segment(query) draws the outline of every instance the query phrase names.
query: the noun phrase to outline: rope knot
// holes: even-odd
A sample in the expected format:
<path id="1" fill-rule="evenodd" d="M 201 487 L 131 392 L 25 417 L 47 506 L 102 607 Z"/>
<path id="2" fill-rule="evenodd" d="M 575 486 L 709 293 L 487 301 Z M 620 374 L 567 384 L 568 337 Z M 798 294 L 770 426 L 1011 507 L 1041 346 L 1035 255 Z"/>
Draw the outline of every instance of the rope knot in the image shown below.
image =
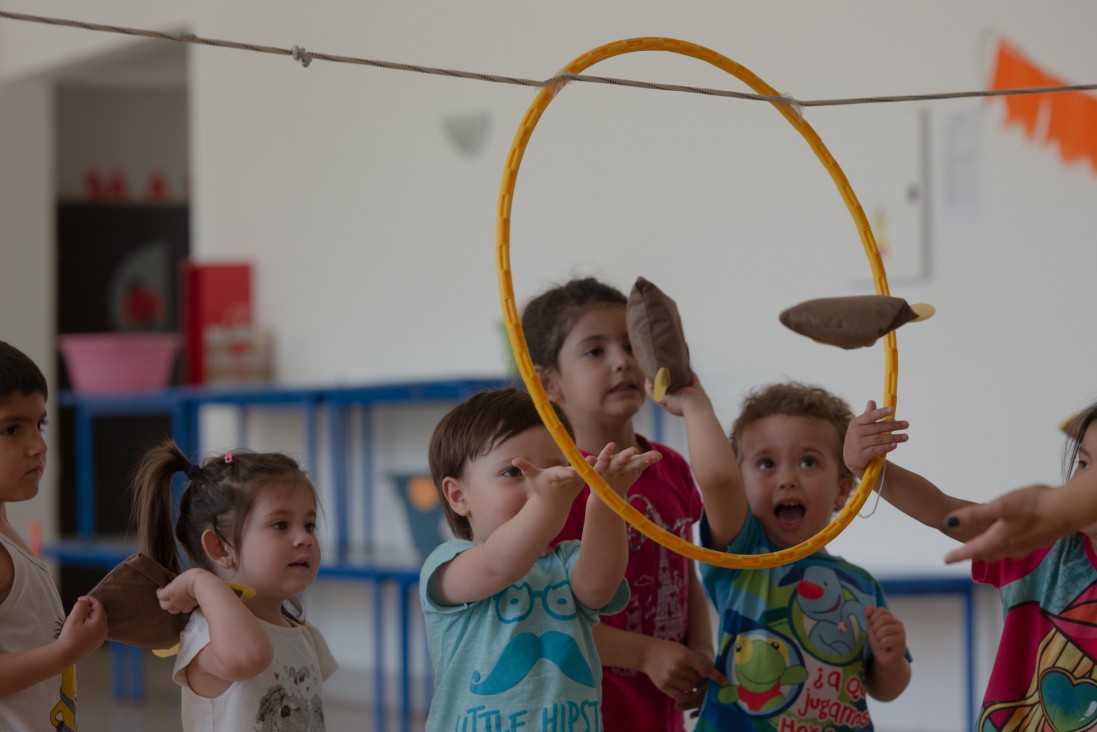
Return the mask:
<path id="1" fill-rule="evenodd" d="M 786 93 L 778 95 L 783 99 L 787 100 L 788 107 L 798 118 L 803 119 L 803 108 L 801 102 L 790 94 Z"/>
<path id="2" fill-rule="evenodd" d="M 303 47 L 295 45 L 291 49 L 291 53 L 294 60 L 300 62 L 306 69 L 310 64 L 312 60 L 312 55 Z"/>

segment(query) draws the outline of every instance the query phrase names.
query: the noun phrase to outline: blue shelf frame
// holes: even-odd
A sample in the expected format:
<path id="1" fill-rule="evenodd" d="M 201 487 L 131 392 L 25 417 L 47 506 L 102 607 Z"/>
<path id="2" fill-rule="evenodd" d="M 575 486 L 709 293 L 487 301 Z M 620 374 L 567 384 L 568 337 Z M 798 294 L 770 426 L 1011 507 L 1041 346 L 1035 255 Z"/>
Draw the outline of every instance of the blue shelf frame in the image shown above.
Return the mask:
<path id="1" fill-rule="evenodd" d="M 107 539 L 97 534 L 95 504 L 95 419 L 108 416 L 166 415 L 170 417 L 172 438 L 186 454 L 197 460 L 201 444 L 200 417 L 203 407 L 217 405 L 242 409 L 295 406 L 302 408 L 308 469 L 315 472 L 319 454 L 318 431 L 322 411 L 327 410 L 335 519 L 333 556 L 326 556 L 318 577 L 331 580 L 365 582 L 374 587 L 374 613 L 383 618 L 385 586 L 395 586 L 399 600 L 400 698 L 401 730 L 408 732 L 410 713 L 411 594 L 418 586 L 418 565 L 379 562 L 369 558 L 369 545 L 363 558 L 351 559 L 349 513 L 351 491 L 349 461 L 354 451 L 348 422 L 355 412 L 361 413 L 362 427 L 363 494 L 368 543 L 374 522 L 372 494 L 374 490 L 373 411 L 376 406 L 420 403 L 459 402 L 477 392 L 518 383 L 508 378 L 456 378 L 448 379 L 321 387 L 249 386 L 243 387 L 173 387 L 152 392 L 89 396 L 66 390 L 60 397 L 61 406 L 75 410 L 75 486 L 77 509 L 76 536 L 47 544 L 42 553 L 66 566 L 109 570 L 138 549 L 132 542 Z M 116 698 L 142 699 L 144 695 L 142 651 L 113 643 L 112 650 L 112 689 Z M 375 676 L 375 729 L 385 729 L 385 681 L 383 672 Z M 379 669 L 384 665 L 384 629 L 379 621 L 375 626 L 375 661 Z M 246 418 L 238 421 L 238 445 L 248 445 Z"/>

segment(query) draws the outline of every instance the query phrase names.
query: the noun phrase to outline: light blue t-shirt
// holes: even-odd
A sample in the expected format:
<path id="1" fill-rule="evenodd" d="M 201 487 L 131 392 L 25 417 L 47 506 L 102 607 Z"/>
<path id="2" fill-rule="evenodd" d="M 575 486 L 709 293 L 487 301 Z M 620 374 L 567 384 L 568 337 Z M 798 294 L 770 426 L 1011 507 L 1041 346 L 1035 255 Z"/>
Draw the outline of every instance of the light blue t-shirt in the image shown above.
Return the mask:
<path id="1" fill-rule="evenodd" d="M 594 610 L 579 604 L 571 591 L 570 576 L 579 555 L 579 541 L 563 542 L 538 560 L 526 577 L 493 596 L 467 605 L 445 606 L 437 603 L 428 593 L 432 576 L 440 567 L 476 543 L 454 539 L 439 546 L 428 556 L 420 575 L 420 592 L 436 686 L 426 725 L 427 732 L 538 732 L 544 731 L 601 732 L 601 667 L 591 631 L 600 614 L 616 613 L 625 607 L 630 594 L 623 578 L 613 600 L 604 608 Z"/>

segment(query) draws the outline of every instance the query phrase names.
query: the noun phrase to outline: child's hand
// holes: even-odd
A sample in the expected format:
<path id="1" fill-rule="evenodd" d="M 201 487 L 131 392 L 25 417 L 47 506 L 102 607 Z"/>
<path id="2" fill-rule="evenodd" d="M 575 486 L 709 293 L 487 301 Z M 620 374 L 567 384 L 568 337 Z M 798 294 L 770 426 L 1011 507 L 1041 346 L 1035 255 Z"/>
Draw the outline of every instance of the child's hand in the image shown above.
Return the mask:
<path id="1" fill-rule="evenodd" d="M 872 459 L 895 449 L 899 444 L 908 440 L 908 435 L 895 432 L 909 428 L 908 422 L 888 419 L 895 412 L 892 407 L 877 408 L 876 403 L 870 399 L 866 406 L 865 412 L 851 420 L 847 430 L 843 450 L 843 458 L 846 465 L 858 478 L 862 476 L 868 464 Z"/>
<path id="2" fill-rule="evenodd" d="M 659 404 L 667 411 L 676 416 L 684 416 L 685 404 L 688 400 L 700 398 L 707 400 L 709 398 L 701 386 L 696 374 L 691 374 L 691 383 L 672 392 L 668 392 Z M 650 379 L 645 379 L 645 391 L 648 397 L 654 401 L 654 382 Z"/>
<path id="3" fill-rule="evenodd" d="M 728 680 L 713 664 L 712 659 L 684 645 L 663 639 L 649 638 L 649 644 L 644 654 L 641 669 L 656 687 L 675 700 L 680 709 L 698 708 L 703 700 L 708 680 L 713 680 L 722 686 L 728 685 Z"/>
<path id="4" fill-rule="evenodd" d="M 90 596 L 82 596 L 76 601 L 63 626 L 57 642 L 65 645 L 75 660 L 82 658 L 96 649 L 107 639 L 108 624 L 104 607 L 97 598 Z"/>
<path id="5" fill-rule="evenodd" d="M 662 453 L 652 450 L 642 453 L 635 447 L 626 449 L 614 454 L 615 443 L 608 443 L 597 456 L 587 456 L 587 460 L 604 479 L 614 492 L 623 497 L 642 472 L 648 467 L 662 459 Z"/>
<path id="6" fill-rule="evenodd" d="M 869 644 L 873 654 L 874 662 L 884 667 L 890 667 L 904 659 L 906 648 L 906 638 L 904 624 L 886 608 L 870 606 L 865 608 L 865 614 L 868 627 L 867 631 Z"/>
<path id="7" fill-rule="evenodd" d="M 947 554 L 944 561 L 952 563 L 970 559 L 994 561 L 1004 558 L 1021 558 L 1069 533 L 1070 529 L 1066 514 L 1051 501 L 1062 488 L 1055 489 L 1045 485 L 1032 485 L 1009 492 L 986 504 L 974 504 L 955 511 L 946 518 L 946 527 L 955 528 L 993 521 L 982 533 Z"/>
<path id="8" fill-rule="evenodd" d="M 533 494 L 544 500 L 553 501 L 566 501 L 569 505 L 579 493 L 585 484 L 583 480 L 571 466 L 553 466 L 541 469 L 525 458 L 519 457 L 512 460 L 512 465 L 520 470 L 530 483 Z"/>
<path id="9" fill-rule="evenodd" d="M 192 611 L 198 604 L 197 595 L 195 585 L 210 578 L 218 582 L 223 582 L 206 570 L 198 568 L 191 568 L 179 575 L 167 585 L 157 590 L 157 595 L 162 609 L 173 614 L 183 613 Z"/>

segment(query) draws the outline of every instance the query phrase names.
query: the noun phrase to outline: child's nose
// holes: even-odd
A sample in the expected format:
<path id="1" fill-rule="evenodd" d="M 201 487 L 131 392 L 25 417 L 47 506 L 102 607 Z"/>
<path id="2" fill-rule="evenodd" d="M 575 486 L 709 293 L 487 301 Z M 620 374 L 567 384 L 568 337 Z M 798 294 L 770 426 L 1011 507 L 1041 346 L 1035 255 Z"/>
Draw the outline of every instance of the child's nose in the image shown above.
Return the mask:
<path id="1" fill-rule="evenodd" d="M 31 442 L 29 446 L 29 453 L 32 455 L 43 455 L 47 452 L 48 448 L 44 435 L 36 430 L 31 438 Z"/>

